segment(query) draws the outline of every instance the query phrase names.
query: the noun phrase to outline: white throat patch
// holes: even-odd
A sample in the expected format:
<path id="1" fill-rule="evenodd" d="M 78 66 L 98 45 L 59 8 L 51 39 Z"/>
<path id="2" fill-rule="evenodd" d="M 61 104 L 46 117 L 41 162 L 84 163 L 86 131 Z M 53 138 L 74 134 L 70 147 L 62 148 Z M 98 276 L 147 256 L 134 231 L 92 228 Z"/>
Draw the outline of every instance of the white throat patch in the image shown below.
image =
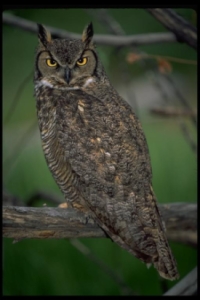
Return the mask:
<path id="1" fill-rule="evenodd" d="M 81 88 L 77 86 L 73 87 L 61 87 L 63 86 L 57 87 L 55 86 L 45 79 L 40 80 L 42 81 L 37 82 L 36 87 L 39 88 L 42 86 L 48 87 L 53 89 L 66 90 L 80 90 Z M 84 84 L 83 87 L 84 88 L 91 84 L 92 83 L 96 81 L 91 77 L 87 79 Z"/>
<path id="2" fill-rule="evenodd" d="M 41 81 L 37 83 L 37 88 L 41 87 L 42 86 L 43 86 L 56 89 L 63 90 L 79 90 L 80 88 L 78 86 L 74 87 L 57 87 L 51 84 L 51 83 L 44 79 L 41 80 Z"/>
<path id="3" fill-rule="evenodd" d="M 84 87 L 88 86 L 89 84 L 95 81 L 94 79 L 90 77 L 90 78 L 87 79 L 83 86 Z"/>

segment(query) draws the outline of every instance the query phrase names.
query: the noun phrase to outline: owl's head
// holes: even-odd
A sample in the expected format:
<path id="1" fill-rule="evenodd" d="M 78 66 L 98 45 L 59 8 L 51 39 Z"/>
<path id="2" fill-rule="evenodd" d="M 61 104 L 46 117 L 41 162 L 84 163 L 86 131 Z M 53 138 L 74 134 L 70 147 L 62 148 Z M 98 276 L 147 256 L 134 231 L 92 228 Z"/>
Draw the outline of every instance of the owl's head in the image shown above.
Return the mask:
<path id="1" fill-rule="evenodd" d="M 98 78 L 98 73 L 99 65 L 98 57 L 95 51 L 94 45 L 92 40 L 93 34 L 93 27 L 91 22 L 84 30 L 82 34 L 82 39 L 73 40 L 67 39 L 53 39 L 50 32 L 42 25 L 38 24 L 38 29 L 39 45 L 37 50 L 35 74 L 35 80 L 44 80 L 52 85 L 70 86 L 71 87 L 75 86 L 82 87 L 88 82 L 92 81 L 94 78 Z"/>

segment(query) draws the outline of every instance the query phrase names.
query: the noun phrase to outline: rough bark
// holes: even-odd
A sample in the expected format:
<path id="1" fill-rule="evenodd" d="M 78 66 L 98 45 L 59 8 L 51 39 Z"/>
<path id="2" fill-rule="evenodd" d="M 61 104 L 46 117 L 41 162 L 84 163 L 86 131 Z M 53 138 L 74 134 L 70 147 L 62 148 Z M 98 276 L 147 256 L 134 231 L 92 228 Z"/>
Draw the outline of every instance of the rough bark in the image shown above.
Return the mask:
<path id="1" fill-rule="evenodd" d="M 68 208 L 36 207 L 3 206 L 3 237 L 12 238 L 16 240 L 16 241 L 27 238 L 43 239 L 50 238 L 58 238 L 56 239 L 67 238 L 94 237 L 107 237 L 104 232 L 92 219 L 87 217 L 84 213 L 76 209 Z M 161 205 L 159 207 L 166 225 L 168 239 L 190 245 L 195 246 L 197 245 L 197 208 L 196 204 L 176 203 Z"/>

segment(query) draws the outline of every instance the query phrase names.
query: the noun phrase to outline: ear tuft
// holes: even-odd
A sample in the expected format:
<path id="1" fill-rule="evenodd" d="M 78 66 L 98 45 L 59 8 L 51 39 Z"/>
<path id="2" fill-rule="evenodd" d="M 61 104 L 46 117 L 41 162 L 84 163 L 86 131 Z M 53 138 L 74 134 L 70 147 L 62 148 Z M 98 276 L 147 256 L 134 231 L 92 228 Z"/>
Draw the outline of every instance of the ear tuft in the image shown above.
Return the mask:
<path id="1" fill-rule="evenodd" d="M 51 41 L 51 34 L 43 25 L 39 24 L 37 24 L 38 28 L 38 37 L 41 43 L 46 47 L 48 43 L 52 42 Z"/>
<path id="2" fill-rule="evenodd" d="M 85 43 L 86 47 L 87 46 L 91 43 L 93 35 L 93 28 L 92 21 L 91 23 L 87 25 L 87 26 L 84 30 L 82 34 L 82 42 Z"/>

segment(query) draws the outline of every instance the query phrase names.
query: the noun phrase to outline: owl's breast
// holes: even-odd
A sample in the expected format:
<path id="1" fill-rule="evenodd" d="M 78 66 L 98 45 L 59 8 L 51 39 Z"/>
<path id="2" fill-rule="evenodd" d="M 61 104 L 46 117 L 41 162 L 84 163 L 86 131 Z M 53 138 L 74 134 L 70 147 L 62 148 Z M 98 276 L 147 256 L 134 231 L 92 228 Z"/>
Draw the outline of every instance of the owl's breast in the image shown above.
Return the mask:
<path id="1" fill-rule="evenodd" d="M 131 129 L 131 124 L 133 116 L 123 107 L 111 99 L 100 99 L 81 91 L 69 91 L 57 104 L 57 112 L 58 134 L 59 141 L 63 148 L 66 157 L 73 169 L 85 183 L 99 185 L 100 181 L 107 191 L 114 185 L 134 186 L 145 178 L 148 182 L 151 177 L 151 168 L 149 158 L 143 133 L 137 123 L 138 121 L 134 118 L 135 128 Z M 126 111 L 126 117 L 124 116 Z"/>

